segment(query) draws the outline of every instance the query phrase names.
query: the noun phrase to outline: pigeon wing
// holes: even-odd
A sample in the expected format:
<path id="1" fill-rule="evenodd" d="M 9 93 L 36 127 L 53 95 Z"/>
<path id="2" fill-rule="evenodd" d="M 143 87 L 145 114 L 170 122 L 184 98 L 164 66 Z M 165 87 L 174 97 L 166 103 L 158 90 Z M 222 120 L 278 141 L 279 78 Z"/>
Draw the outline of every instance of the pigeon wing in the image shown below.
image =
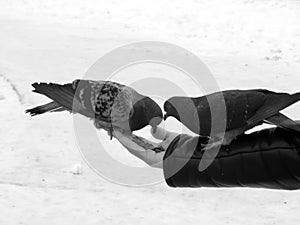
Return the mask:
<path id="1" fill-rule="evenodd" d="M 299 95 L 296 94 L 292 95 L 285 93 L 278 93 L 272 92 L 265 90 L 260 90 L 265 93 L 266 99 L 265 97 L 265 102 L 262 107 L 259 108 L 251 118 L 249 118 L 247 122 L 250 124 L 253 124 L 264 120 L 277 114 L 278 112 L 291 105 L 300 100 Z"/>

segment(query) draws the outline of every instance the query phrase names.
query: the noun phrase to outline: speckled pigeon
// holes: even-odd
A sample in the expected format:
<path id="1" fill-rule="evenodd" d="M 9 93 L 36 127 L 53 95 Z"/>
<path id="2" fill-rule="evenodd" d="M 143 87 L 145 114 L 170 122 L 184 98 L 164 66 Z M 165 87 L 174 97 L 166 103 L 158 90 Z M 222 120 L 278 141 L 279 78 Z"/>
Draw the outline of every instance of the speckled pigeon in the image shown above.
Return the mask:
<path id="1" fill-rule="evenodd" d="M 79 113 L 93 120 L 96 127 L 108 130 L 111 137 L 114 128 L 117 128 L 129 133 L 133 131 L 141 129 L 150 124 L 154 129 L 162 120 L 163 115 L 161 109 L 157 103 L 149 97 L 140 94 L 132 88 L 112 81 L 103 81 L 81 80 L 77 79 L 71 83 L 63 84 L 63 85 L 52 83 L 35 83 L 31 85 L 36 89 L 32 91 L 45 95 L 54 101 L 50 102 L 50 103 L 26 110 L 26 112 L 33 116 L 47 112 L 68 111 L 74 113 Z"/>

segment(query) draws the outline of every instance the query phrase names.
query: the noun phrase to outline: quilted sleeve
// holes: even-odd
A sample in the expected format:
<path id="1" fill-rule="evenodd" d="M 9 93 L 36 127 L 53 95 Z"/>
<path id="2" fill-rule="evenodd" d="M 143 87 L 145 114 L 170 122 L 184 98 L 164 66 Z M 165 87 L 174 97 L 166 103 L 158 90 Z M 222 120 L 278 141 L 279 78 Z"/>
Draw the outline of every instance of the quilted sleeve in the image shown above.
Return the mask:
<path id="1" fill-rule="evenodd" d="M 267 129 L 240 137 L 229 146 L 225 146 L 221 148 L 216 157 L 207 169 L 201 172 L 198 169 L 199 164 L 202 159 L 203 153 L 201 146 L 201 141 L 197 137 L 193 137 L 186 135 L 178 135 L 169 146 L 164 156 L 163 166 L 165 179 L 168 185 L 172 187 L 245 187 L 293 190 L 300 189 L 300 134 L 293 131 L 287 131 L 280 128 L 274 128 L 272 129 Z"/>

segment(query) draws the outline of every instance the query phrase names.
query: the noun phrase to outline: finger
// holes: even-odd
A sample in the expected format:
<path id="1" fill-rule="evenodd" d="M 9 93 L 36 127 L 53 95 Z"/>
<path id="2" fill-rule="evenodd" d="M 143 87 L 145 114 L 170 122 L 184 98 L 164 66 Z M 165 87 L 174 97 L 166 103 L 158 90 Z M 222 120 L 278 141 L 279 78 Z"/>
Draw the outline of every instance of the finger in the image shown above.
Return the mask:
<path id="1" fill-rule="evenodd" d="M 155 138 L 159 140 L 164 140 L 166 137 L 168 131 L 161 127 L 156 127 L 155 130 L 152 126 L 151 131 L 151 135 Z"/>
<path id="2" fill-rule="evenodd" d="M 171 138 L 173 138 L 173 136 L 177 136 L 178 134 L 179 133 L 171 132 L 161 127 L 158 127 L 154 130 L 155 129 L 151 128 L 151 133 L 153 137 L 159 140 L 165 140 Z"/>

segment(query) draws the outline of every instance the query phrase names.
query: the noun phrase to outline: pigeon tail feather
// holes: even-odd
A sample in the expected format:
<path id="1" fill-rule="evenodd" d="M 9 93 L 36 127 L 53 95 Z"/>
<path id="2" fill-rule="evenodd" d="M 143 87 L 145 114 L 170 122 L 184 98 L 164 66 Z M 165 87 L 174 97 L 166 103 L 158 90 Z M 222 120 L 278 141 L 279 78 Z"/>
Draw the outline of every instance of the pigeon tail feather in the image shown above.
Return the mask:
<path id="1" fill-rule="evenodd" d="M 300 99 L 300 92 L 294 94 L 291 96 L 295 96 L 293 97 L 299 101 Z"/>
<path id="2" fill-rule="evenodd" d="M 64 110 L 62 108 L 66 109 L 67 110 L 72 111 L 73 107 L 73 103 L 75 92 L 71 83 L 66 84 L 62 85 L 53 83 L 35 83 L 31 85 L 36 89 L 32 91 L 34 92 L 45 95 L 54 101 L 54 103 L 51 103 L 34 108 L 35 110 L 32 109 L 34 115 L 37 112 L 41 112 L 43 113 L 47 111 L 58 110 L 56 111 L 60 111 Z M 26 110 L 30 113 L 30 110 Z"/>
<path id="3" fill-rule="evenodd" d="M 25 112 L 31 114 L 29 115 L 34 116 L 48 112 L 54 112 L 63 111 L 67 109 L 63 107 L 62 106 L 55 102 L 51 102 L 46 104 L 38 106 L 34 108 L 26 110 Z"/>

